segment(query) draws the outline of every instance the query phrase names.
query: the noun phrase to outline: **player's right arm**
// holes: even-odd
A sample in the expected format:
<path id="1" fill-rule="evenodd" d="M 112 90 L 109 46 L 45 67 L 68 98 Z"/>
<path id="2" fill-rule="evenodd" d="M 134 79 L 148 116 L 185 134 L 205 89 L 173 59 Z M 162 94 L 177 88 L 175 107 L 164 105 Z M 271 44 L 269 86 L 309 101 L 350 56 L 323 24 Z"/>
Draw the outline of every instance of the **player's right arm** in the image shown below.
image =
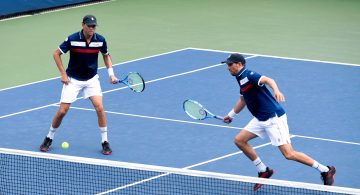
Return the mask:
<path id="1" fill-rule="evenodd" d="M 246 105 L 245 101 L 243 96 L 241 96 L 239 100 L 237 102 L 234 108 L 229 112 L 227 116 L 225 116 L 223 121 L 228 124 L 232 122 L 232 120 L 236 114 L 238 114 Z"/>
<path id="2" fill-rule="evenodd" d="M 58 49 L 56 49 L 53 54 L 54 59 L 61 76 L 61 82 L 65 84 L 66 85 L 70 82 L 65 70 L 65 69 L 62 62 L 61 56 L 62 52 Z"/>

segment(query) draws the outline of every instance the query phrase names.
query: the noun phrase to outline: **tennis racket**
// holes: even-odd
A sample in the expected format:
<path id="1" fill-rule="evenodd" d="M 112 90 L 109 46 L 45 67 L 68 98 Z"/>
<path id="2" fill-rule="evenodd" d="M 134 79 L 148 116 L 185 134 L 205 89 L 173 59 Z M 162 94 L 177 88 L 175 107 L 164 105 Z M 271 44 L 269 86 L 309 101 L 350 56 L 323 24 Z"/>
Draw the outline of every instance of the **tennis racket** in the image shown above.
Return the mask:
<path id="1" fill-rule="evenodd" d="M 207 118 L 214 118 L 219 120 L 223 120 L 223 117 L 215 115 L 209 111 L 203 106 L 198 102 L 193 100 L 188 99 L 183 102 L 183 108 L 187 115 L 194 119 L 199 120 L 203 120 Z"/>
<path id="2" fill-rule="evenodd" d="M 122 83 L 129 87 L 132 91 L 140 93 L 140 92 L 144 91 L 145 87 L 145 83 L 144 80 L 140 74 L 136 72 L 130 72 L 125 78 L 121 80 L 117 80 L 116 82 L 118 83 Z"/>

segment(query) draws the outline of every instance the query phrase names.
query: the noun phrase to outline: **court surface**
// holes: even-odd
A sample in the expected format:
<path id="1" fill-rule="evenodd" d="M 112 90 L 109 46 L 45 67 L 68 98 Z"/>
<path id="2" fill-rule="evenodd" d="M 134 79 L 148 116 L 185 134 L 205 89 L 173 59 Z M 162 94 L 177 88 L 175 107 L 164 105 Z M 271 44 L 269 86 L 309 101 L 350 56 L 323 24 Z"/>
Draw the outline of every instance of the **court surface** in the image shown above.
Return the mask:
<path id="1" fill-rule="evenodd" d="M 230 52 L 190 48 L 143 58 L 115 65 L 114 69 L 118 78 L 122 78 L 130 71 L 140 72 L 146 81 L 146 90 L 142 93 L 135 93 L 121 85 L 109 85 L 107 71 L 103 68 L 99 69 L 99 74 L 102 85 L 105 109 L 107 113 L 109 132 L 109 140 L 113 150 L 113 155 L 105 156 L 100 153 L 100 134 L 97 123 L 97 118 L 90 101 L 79 98 L 73 105 L 56 135 L 50 153 L 146 164 L 180 168 L 186 167 L 196 170 L 251 176 L 257 176 L 255 166 L 233 145 L 233 138 L 252 117 L 246 108 L 229 126 L 217 120 L 196 121 L 189 118 L 182 109 L 182 102 L 186 99 L 193 99 L 199 101 L 211 111 L 219 115 L 226 115 L 239 98 L 239 87 L 234 77 L 229 74 L 226 66 L 219 63 L 228 56 Z M 360 95 L 360 65 L 297 59 L 251 54 L 246 54 L 248 68 L 275 79 L 280 89 L 286 95 L 286 102 L 282 104 L 287 113 L 294 148 L 307 154 L 323 164 L 336 166 L 337 170 L 335 185 L 345 187 L 360 188 L 360 170 L 358 166 L 360 162 L 360 111 L 359 99 Z M 0 113 L 0 147 L 33 151 L 38 151 L 39 146 L 47 133 L 53 116 L 58 108 L 58 103 L 62 86 L 58 77 L 48 80 L 0 90 L 0 99 L 2 106 Z M 271 146 L 268 139 L 257 138 L 251 142 L 266 165 L 275 169 L 276 173 L 273 178 L 277 179 L 322 184 L 318 171 L 295 162 L 285 160 L 276 147 Z M 70 143 L 70 149 L 63 150 L 60 145 L 64 140 Z"/>

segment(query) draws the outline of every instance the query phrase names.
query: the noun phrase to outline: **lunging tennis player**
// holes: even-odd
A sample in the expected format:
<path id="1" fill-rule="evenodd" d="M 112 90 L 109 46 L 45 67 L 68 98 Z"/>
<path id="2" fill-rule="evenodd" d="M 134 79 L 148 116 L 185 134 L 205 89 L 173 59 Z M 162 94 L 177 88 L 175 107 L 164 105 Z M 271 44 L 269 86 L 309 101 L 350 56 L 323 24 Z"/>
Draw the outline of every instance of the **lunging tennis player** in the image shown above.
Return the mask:
<path id="1" fill-rule="evenodd" d="M 324 166 L 305 154 L 294 150 L 291 144 L 286 113 L 279 103 L 281 101 L 285 101 L 284 95 L 280 92 L 276 83 L 273 79 L 247 69 L 245 59 L 241 54 L 235 53 L 229 56 L 226 60 L 222 62 L 227 64 L 228 69 L 232 76 L 236 77 L 236 79 L 240 87 L 240 93 L 241 95 L 234 108 L 225 116 L 223 121 L 226 123 L 231 123 L 234 116 L 242 110 L 246 106 L 254 117 L 235 138 L 235 143 L 238 148 L 242 150 L 247 157 L 252 161 L 257 168 L 258 172 L 258 177 L 263 178 L 269 178 L 273 175 L 274 171 L 265 165 L 258 156 L 253 148 L 248 142 L 252 139 L 258 137 L 262 138 L 267 135 L 270 138 L 272 145 L 277 146 L 287 160 L 293 160 L 312 167 L 316 169 L 321 173 L 321 177 L 325 185 L 332 185 L 334 182 L 334 178 L 336 170 L 334 166 Z M 253 189 L 256 190 L 260 188 L 262 184 L 256 184 Z M 273 91 L 274 95 L 273 96 L 266 86 L 267 84 Z"/>
<path id="2" fill-rule="evenodd" d="M 102 140 L 102 153 L 108 155 L 112 153 L 108 140 L 107 133 L 107 122 L 102 99 L 102 92 L 97 73 L 98 65 L 98 53 L 101 52 L 110 77 L 110 83 L 116 83 L 117 79 L 114 74 L 112 63 L 107 47 L 107 43 L 104 37 L 99 34 L 95 33 L 97 25 L 97 21 L 94 15 L 87 15 L 83 17 L 82 26 L 82 30 L 67 37 L 54 53 L 53 56 L 60 73 L 63 86 L 61 94 L 60 107 L 54 117 L 48 133 L 40 147 L 41 151 L 46 152 L 48 151 L 52 143 L 56 131 L 69 109 L 71 104 L 77 99 L 77 95 L 82 91 L 85 98 L 89 98 L 91 101 L 96 111 L 98 119 L 98 124 L 100 129 Z M 65 70 L 61 59 L 61 55 L 68 52 L 70 50 L 70 57 L 67 69 Z"/>

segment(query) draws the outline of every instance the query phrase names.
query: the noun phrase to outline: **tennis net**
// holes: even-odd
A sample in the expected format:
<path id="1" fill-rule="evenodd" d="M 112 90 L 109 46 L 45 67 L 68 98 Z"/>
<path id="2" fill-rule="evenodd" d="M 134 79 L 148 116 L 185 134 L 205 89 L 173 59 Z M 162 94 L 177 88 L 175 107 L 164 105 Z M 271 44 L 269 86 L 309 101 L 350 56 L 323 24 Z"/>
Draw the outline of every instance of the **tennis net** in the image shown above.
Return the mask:
<path id="1" fill-rule="evenodd" d="M 177 194 L 181 195 L 192 194 L 263 194 L 360 194 L 360 189 L 347 188 L 277 180 L 256 178 L 234 175 L 174 168 L 147 165 L 114 161 L 87 158 L 17 150 L 0 148 L 0 194 L 115 194 L 147 194 Z M 254 193 L 253 189 L 254 183 L 264 183 L 263 187 Z"/>

